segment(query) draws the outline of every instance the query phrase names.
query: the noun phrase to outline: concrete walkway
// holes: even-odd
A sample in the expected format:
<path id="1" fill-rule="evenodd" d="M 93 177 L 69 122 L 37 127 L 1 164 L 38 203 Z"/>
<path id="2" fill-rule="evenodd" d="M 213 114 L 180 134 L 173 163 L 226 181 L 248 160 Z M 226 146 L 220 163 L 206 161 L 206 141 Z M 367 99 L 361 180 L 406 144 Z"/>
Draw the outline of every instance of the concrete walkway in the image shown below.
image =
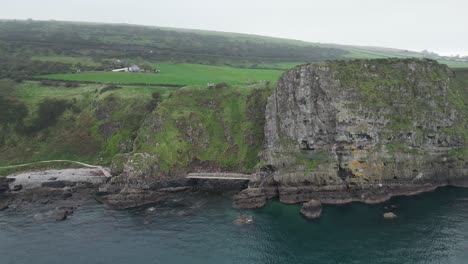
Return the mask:
<path id="1" fill-rule="evenodd" d="M 31 165 L 40 164 L 50 163 L 65 162 L 77 164 L 88 168 L 95 168 L 100 170 L 104 176 L 108 177 L 112 177 L 111 176 L 110 172 L 109 172 L 101 166 L 87 164 L 82 162 L 69 160 L 50 160 L 46 161 L 42 161 L 29 163 L 17 165 L 15 165 L 0 167 L 0 169 L 9 169 L 13 168 L 26 167 Z"/>
<path id="2" fill-rule="evenodd" d="M 228 180 L 248 180 L 252 179 L 250 174 L 232 173 L 220 173 L 222 172 L 216 173 L 210 173 L 206 172 L 208 173 L 189 173 L 186 177 L 186 178 L 193 179 L 207 179 Z"/>

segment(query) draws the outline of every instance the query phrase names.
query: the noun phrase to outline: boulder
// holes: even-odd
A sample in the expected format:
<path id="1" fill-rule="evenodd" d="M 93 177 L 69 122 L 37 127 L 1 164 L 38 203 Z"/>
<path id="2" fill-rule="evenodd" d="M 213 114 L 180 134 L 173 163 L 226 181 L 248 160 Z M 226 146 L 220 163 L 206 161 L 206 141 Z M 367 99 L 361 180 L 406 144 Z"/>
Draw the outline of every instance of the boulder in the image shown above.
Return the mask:
<path id="1" fill-rule="evenodd" d="M 62 221 L 66 220 L 68 217 L 74 213 L 75 207 L 58 207 L 54 209 L 43 213 L 38 213 L 34 215 L 34 219 L 37 220 L 42 221 L 46 220 L 47 221 L 49 220 Z"/>
<path id="2" fill-rule="evenodd" d="M 10 190 L 9 186 L 9 182 L 7 178 L 5 177 L 0 176 L 0 193 L 8 192 Z"/>
<path id="3" fill-rule="evenodd" d="M 54 216 L 56 221 L 63 221 L 67 219 L 67 217 L 73 214 L 75 209 L 74 207 L 59 207 L 58 209 L 57 207 L 53 215 Z"/>
<path id="4" fill-rule="evenodd" d="M 58 221 L 62 221 L 66 220 L 68 216 L 67 211 L 63 210 L 57 210 L 54 214 L 55 220 Z"/>
<path id="5" fill-rule="evenodd" d="M 8 201 L 0 201 L 0 211 L 1 211 L 5 210 L 9 208 L 9 204 Z"/>
<path id="6" fill-rule="evenodd" d="M 383 214 L 384 219 L 396 219 L 398 217 L 395 213 L 391 212 L 388 212 Z"/>
<path id="7" fill-rule="evenodd" d="M 321 202 L 317 200 L 311 200 L 308 202 L 304 203 L 300 211 L 302 215 L 309 219 L 313 219 L 320 218 L 322 211 L 322 209 Z"/>
<path id="8" fill-rule="evenodd" d="M 13 191 L 21 191 L 23 189 L 23 185 L 19 184 L 15 185 L 14 184 Z"/>
<path id="9" fill-rule="evenodd" d="M 233 207 L 236 208 L 259 208 L 265 205 L 266 201 L 266 196 L 260 188 L 247 188 L 249 189 L 245 189 L 237 194 L 233 197 Z"/>
<path id="10" fill-rule="evenodd" d="M 62 195 L 62 198 L 66 199 L 72 197 L 73 195 L 71 190 L 69 189 L 67 190 L 65 190 Z"/>

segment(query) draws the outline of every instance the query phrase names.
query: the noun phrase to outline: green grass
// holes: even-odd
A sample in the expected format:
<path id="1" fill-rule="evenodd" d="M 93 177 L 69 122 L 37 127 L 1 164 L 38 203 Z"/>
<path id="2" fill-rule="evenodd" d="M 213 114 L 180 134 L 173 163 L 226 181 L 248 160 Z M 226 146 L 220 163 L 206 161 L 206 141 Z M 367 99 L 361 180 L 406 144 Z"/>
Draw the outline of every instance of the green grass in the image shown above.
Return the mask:
<path id="1" fill-rule="evenodd" d="M 451 68 L 468 68 L 468 62 L 455 61 L 447 60 L 439 60 L 438 59 L 439 63 L 445 64 Z"/>
<path id="2" fill-rule="evenodd" d="M 351 59 L 369 59 L 390 58 L 423 58 L 422 54 L 419 54 L 414 52 L 394 51 L 375 50 L 353 49 L 348 50 L 350 53 L 344 56 Z M 443 59 L 436 59 L 439 63 L 444 64 L 451 68 L 468 68 L 468 62 L 458 61 Z"/>
<path id="3" fill-rule="evenodd" d="M 208 83 L 218 83 L 225 82 L 231 84 L 237 84 L 249 82 L 264 81 L 276 81 L 283 71 L 279 70 L 243 69 L 230 67 L 192 64 L 158 63 L 153 66 L 162 72 L 158 73 L 146 73 L 102 72 L 89 72 L 74 74 L 56 74 L 41 76 L 40 77 L 45 78 L 62 80 L 85 81 L 107 82 L 120 83 L 135 83 L 158 84 L 185 85 L 205 85 Z"/>
<path id="4" fill-rule="evenodd" d="M 186 87 L 173 94 L 154 111 L 150 120 L 158 121 L 157 125 L 149 123 L 142 126 L 135 142 L 135 152 L 156 153 L 160 161 L 159 167 L 165 172 L 174 169 L 187 168 L 194 159 L 211 163 L 222 168 L 237 171 L 249 172 L 258 162 L 258 154 L 263 143 L 264 109 L 267 97 L 270 93 L 270 89 L 258 89 L 263 87 L 259 85 L 251 86 L 234 86 L 218 89 L 209 89 L 205 87 Z"/>
<path id="5" fill-rule="evenodd" d="M 31 107 L 36 105 L 47 98 L 68 99 L 88 97 L 89 96 L 96 96 L 95 92 L 105 87 L 105 85 L 85 84 L 81 84 L 80 87 L 75 87 L 71 88 L 63 86 L 52 87 L 50 86 L 43 86 L 38 82 L 31 81 L 29 82 L 24 82 L 16 88 L 16 94 L 19 100 L 27 103 Z M 140 100 L 151 98 L 151 94 L 154 92 L 159 92 L 163 98 L 166 98 L 169 94 L 178 89 L 176 88 L 152 86 L 120 86 L 123 88 L 110 92 L 104 93 L 103 97 L 108 93 L 112 93 L 123 98 L 131 98 L 142 99 Z"/>
<path id="6" fill-rule="evenodd" d="M 299 65 L 305 64 L 307 62 L 274 62 L 270 63 L 266 63 L 248 64 L 244 64 L 240 66 L 246 67 L 252 69 L 258 68 L 261 69 L 280 69 L 285 70 L 293 68 Z"/>
<path id="7" fill-rule="evenodd" d="M 5 139 L 4 144 L 0 144 L 0 166 L 54 159 L 64 159 L 75 160 L 90 163 L 107 164 L 114 155 L 123 151 L 128 151 L 137 132 L 146 115 L 152 111 L 150 104 L 153 92 L 159 92 L 163 100 L 169 96 L 177 88 L 123 86 L 119 89 L 100 93 L 105 85 L 83 84 L 79 87 L 73 88 L 61 86 L 44 86 L 37 82 L 24 82 L 15 86 L 16 100 L 26 105 L 29 113 L 24 121 L 27 126 L 35 119 L 39 105 L 46 99 L 62 99 L 72 104 L 73 108 L 67 110 L 61 115 L 56 123 L 35 133 L 26 133 L 15 131 L 13 127 L 7 127 L 5 131 L 0 130 L 0 140 Z M 112 132 L 107 134 L 102 131 L 106 127 L 110 127 Z"/>
<path id="8" fill-rule="evenodd" d="M 47 55 L 43 56 L 34 56 L 30 59 L 40 61 L 56 62 L 75 65 L 77 64 L 81 64 L 85 66 L 100 66 L 100 63 L 95 62 L 92 58 L 88 57 L 83 57 L 85 56 L 79 57 L 64 56 L 56 55 L 52 55 L 48 56 Z"/>

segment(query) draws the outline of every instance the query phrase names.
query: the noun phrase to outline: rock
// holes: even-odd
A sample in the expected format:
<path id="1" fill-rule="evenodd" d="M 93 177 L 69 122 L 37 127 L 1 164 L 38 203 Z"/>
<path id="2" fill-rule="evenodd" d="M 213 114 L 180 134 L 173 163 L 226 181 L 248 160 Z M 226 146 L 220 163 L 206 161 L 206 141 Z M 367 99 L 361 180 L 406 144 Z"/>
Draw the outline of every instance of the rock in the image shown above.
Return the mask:
<path id="1" fill-rule="evenodd" d="M 321 217 L 322 209 L 321 202 L 317 200 L 311 200 L 308 202 L 304 203 L 300 211 L 302 215 L 309 219 L 314 219 L 319 218 Z"/>
<path id="2" fill-rule="evenodd" d="M 265 145 L 261 160 L 277 169 L 274 179 L 280 201 L 288 203 L 295 203 L 312 199 L 380 203 L 396 195 L 408 195 L 449 184 L 458 185 L 468 182 L 467 155 L 457 159 L 448 157 L 449 151 L 468 147 L 466 142 L 456 128 L 468 126 L 463 114 L 465 110 L 450 100 L 450 92 L 457 88 L 451 86 L 449 68 L 431 60 L 403 59 L 383 59 L 379 60 L 336 61 L 321 65 L 302 65 L 289 70 L 280 77 L 276 88 L 268 99 L 265 113 L 266 119 L 264 130 Z M 329 186 L 345 186 L 342 190 L 324 190 Z M 438 82 L 433 78 L 439 75 Z M 430 98 L 428 94 L 438 95 Z M 404 121 L 400 118 L 404 112 Z"/>
<path id="3" fill-rule="evenodd" d="M 41 185 L 41 187 L 54 188 L 58 188 L 73 187 L 77 185 L 77 183 L 76 182 L 66 181 L 52 181 L 50 182 L 43 182 Z"/>
<path id="4" fill-rule="evenodd" d="M 191 189 L 191 187 L 189 186 L 182 186 L 178 187 L 174 187 L 162 188 L 157 191 L 164 192 L 183 192 Z"/>
<path id="5" fill-rule="evenodd" d="M 237 225 L 253 224 L 254 222 L 254 218 L 252 216 L 248 215 L 240 215 L 240 216 L 233 220 L 233 223 Z"/>
<path id="6" fill-rule="evenodd" d="M 110 207 L 116 209 L 125 209 L 134 208 L 142 206 L 161 202 L 166 201 L 167 197 L 165 193 L 154 191 L 138 189 L 126 187 L 118 193 L 105 196 L 99 199 Z"/>
<path id="7" fill-rule="evenodd" d="M 9 208 L 9 203 L 6 201 L 0 201 L 0 211 L 1 211 L 5 210 Z"/>
<path id="8" fill-rule="evenodd" d="M 55 220 L 58 221 L 63 221 L 67 219 L 68 215 L 67 211 L 65 210 L 56 210 L 58 211 L 54 213 L 55 217 Z"/>
<path id="9" fill-rule="evenodd" d="M 51 177 L 47 180 L 53 181 L 57 180 L 57 177 Z"/>
<path id="10" fill-rule="evenodd" d="M 74 207 L 60 207 L 56 209 L 54 215 L 56 221 L 63 221 L 67 219 L 68 217 L 69 216 L 73 214 L 75 209 Z"/>
<path id="11" fill-rule="evenodd" d="M 262 189 L 256 188 L 248 188 L 235 195 L 233 198 L 233 207 L 236 208 L 259 208 L 264 206 L 266 202 L 266 196 L 263 192 Z"/>
<path id="12" fill-rule="evenodd" d="M 72 197 L 73 195 L 71 190 L 67 190 L 63 192 L 62 197 L 65 199 Z"/>
<path id="13" fill-rule="evenodd" d="M 43 213 L 38 213 L 34 215 L 34 219 L 42 221 L 45 220 L 65 221 L 68 217 L 74 213 L 75 207 L 58 207 L 54 209 Z"/>
<path id="14" fill-rule="evenodd" d="M 8 179 L 6 177 L 0 176 L 0 194 L 3 193 L 8 192 L 10 190 L 9 183 Z"/>
<path id="15" fill-rule="evenodd" d="M 15 191 L 19 191 L 23 189 L 23 185 L 19 184 L 15 185 L 14 184 L 13 191 L 17 192 Z"/>
<path id="16" fill-rule="evenodd" d="M 129 156 L 129 154 L 118 154 L 113 157 L 110 168 L 110 173 L 113 175 L 118 175 L 122 174 L 124 170 L 124 166 L 128 160 Z"/>
<path id="17" fill-rule="evenodd" d="M 383 214 L 384 219 L 396 219 L 398 217 L 395 213 L 391 212 L 388 212 Z"/>
<path id="18" fill-rule="evenodd" d="M 72 206 L 63 206 L 56 208 L 59 210 L 64 210 L 66 211 L 68 215 L 72 215 L 76 209 L 76 207 Z"/>

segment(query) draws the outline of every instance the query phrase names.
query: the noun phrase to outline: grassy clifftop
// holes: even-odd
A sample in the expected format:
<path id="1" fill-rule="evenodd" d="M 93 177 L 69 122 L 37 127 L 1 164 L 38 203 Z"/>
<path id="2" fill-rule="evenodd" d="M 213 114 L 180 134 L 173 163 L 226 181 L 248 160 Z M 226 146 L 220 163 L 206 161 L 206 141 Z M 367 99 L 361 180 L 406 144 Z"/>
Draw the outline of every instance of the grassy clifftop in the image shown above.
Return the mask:
<path id="1" fill-rule="evenodd" d="M 0 97 L 0 106 L 3 117 L 0 121 L 0 164 L 4 165 L 24 163 L 34 161 L 54 159 L 72 159 L 92 163 L 107 164 L 116 153 L 130 151 L 137 131 L 146 115 L 151 112 L 159 101 L 175 88 L 149 87 L 108 87 L 101 85 L 82 85 L 78 87 L 65 87 L 62 83 L 44 85 L 38 82 L 26 82 L 19 84 L 8 81 L 1 81 L 3 93 Z M 155 99 L 151 96 L 156 92 L 162 97 Z"/>
<path id="2" fill-rule="evenodd" d="M 226 170 L 246 172 L 251 171 L 258 161 L 258 156 L 263 144 L 264 111 L 267 98 L 272 89 L 267 82 L 239 85 L 220 84 L 213 88 L 198 86 L 188 86 L 180 89 L 159 87 L 114 86 L 82 84 L 78 87 L 67 87 L 62 83 L 24 82 L 20 84 L 4 80 L 1 85 L 10 89 L 0 89 L 6 94 L 1 94 L 0 107 L 3 113 L 7 113 L 0 122 L 0 166 L 18 164 L 44 160 L 63 159 L 75 160 L 95 164 L 108 165 L 115 155 L 121 153 L 143 153 L 157 154 L 160 168 L 165 172 L 183 169 Z"/>
<path id="3" fill-rule="evenodd" d="M 135 144 L 135 152 L 155 153 L 159 157 L 161 170 L 166 171 L 183 168 L 195 169 L 199 168 L 208 169 L 240 171 L 250 171 L 258 161 L 258 154 L 263 144 L 264 111 L 267 97 L 270 93 L 270 88 L 266 88 L 265 84 L 259 84 L 248 86 L 227 86 L 215 88 L 186 87 L 174 93 L 149 116 L 139 131 Z"/>

